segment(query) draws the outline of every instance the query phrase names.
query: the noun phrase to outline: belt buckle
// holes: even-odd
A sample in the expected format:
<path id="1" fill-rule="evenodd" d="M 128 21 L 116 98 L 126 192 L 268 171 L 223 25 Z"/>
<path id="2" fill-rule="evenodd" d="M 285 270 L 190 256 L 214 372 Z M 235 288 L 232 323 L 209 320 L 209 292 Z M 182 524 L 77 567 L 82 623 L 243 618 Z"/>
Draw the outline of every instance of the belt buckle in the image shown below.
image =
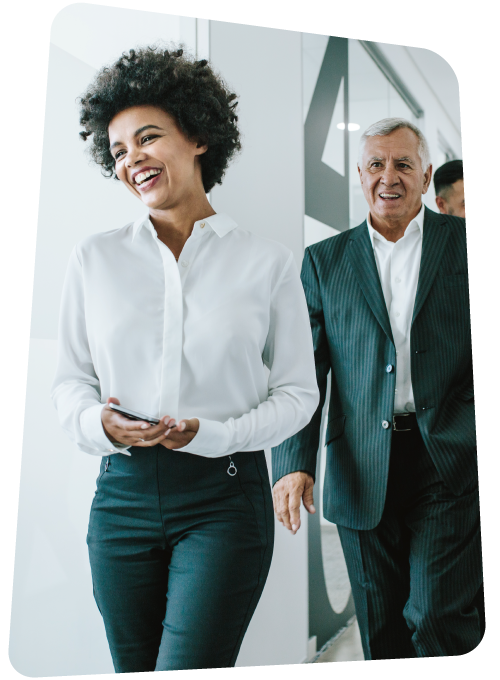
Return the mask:
<path id="1" fill-rule="evenodd" d="M 412 427 L 406 429 L 402 428 L 398 428 L 396 425 L 396 418 L 403 417 L 409 417 L 411 413 L 402 413 L 394 415 L 393 416 L 392 420 L 393 422 L 393 431 L 402 432 L 411 431 Z"/>

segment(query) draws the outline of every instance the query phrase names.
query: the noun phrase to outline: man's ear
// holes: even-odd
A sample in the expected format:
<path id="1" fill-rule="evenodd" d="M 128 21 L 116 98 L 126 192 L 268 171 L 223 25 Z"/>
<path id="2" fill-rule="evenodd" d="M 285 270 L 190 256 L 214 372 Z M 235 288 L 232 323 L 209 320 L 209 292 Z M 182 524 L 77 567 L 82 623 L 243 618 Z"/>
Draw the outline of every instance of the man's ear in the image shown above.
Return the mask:
<path id="1" fill-rule="evenodd" d="M 437 196 L 435 200 L 436 200 L 436 204 L 441 214 L 447 214 L 447 206 L 446 202 L 444 198 L 440 196 Z"/>
<path id="2" fill-rule="evenodd" d="M 422 194 L 428 193 L 427 192 L 430 185 L 432 174 L 432 164 L 429 164 L 428 168 L 427 169 L 424 174 L 424 184 L 422 192 Z"/>

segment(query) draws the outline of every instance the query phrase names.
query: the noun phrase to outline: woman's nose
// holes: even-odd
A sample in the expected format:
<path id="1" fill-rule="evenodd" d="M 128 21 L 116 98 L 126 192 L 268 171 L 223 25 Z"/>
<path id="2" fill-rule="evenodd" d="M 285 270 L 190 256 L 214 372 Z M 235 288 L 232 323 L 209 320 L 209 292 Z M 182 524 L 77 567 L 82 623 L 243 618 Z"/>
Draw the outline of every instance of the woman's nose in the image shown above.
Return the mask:
<path id="1" fill-rule="evenodd" d="M 145 160 L 147 156 L 143 149 L 131 149 L 127 155 L 127 163 L 128 167 L 134 167 L 137 163 Z"/>

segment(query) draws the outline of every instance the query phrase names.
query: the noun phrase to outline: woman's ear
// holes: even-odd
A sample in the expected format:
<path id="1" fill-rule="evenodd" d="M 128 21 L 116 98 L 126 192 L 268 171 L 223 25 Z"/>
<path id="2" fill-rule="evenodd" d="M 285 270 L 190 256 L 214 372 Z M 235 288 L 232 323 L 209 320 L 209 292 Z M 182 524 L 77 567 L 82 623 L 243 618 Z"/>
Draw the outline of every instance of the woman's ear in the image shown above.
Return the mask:
<path id="1" fill-rule="evenodd" d="M 208 145 L 204 141 L 200 139 L 197 143 L 196 149 L 197 155 L 200 155 L 204 153 L 208 150 Z"/>

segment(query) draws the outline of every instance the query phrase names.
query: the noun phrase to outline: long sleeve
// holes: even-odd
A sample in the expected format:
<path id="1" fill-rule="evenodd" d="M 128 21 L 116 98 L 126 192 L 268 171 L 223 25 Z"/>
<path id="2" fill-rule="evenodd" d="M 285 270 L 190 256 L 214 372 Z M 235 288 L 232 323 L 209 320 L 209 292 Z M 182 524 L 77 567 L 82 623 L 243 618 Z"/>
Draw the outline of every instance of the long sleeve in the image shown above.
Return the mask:
<path id="1" fill-rule="evenodd" d="M 101 411 L 103 407 L 99 380 L 94 368 L 87 335 L 82 267 L 76 246 L 70 257 L 63 289 L 60 314 L 58 344 L 58 355 L 56 373 L 52 386 L 51 396 L 57 411 L 62 428 L 75 443 L 80 450 L 95 455 L 105 455 L 118 452 L 126 453 L 126 447 L 112 444 L 104 432 L 101 421 Z"/>
<path id="2" fill-rule="evenodd" d="M 263 360 L 269 371 L 269 397 L 255 408 L 237 418 L 231 418 L 222 422 L 200 418 L 200 430 L 190 444 L 178 450 L 209 457 L 218 457 L 240 451 L 253 451 L 275 446 L 302 429 L 309 421 L 316 409 L 319 397 L 315 374 L 312 338 L 304 292 L 291 252 L 280 277 L 271 294 L 270 327 L 263 353 Z"/>
<path id="3" fill-rule="evenodd" d="M 273 484 L 285 475 L 299 470 L 308 472 L 315 478 L 317 453 L 319 446 L 321 417 L 326 394 L 327 382 L 327 377 L 331 367 L 326 334 L 322 301 L 318 277 L 310 252 L 306 248 L 301 274 L 308 309 L 313 342 L 317 384 L 319 389 L 319 400 L 313 416 L 306 426 L 294 436 L 273 449 L 272 461 L 273 465 Z"/>

